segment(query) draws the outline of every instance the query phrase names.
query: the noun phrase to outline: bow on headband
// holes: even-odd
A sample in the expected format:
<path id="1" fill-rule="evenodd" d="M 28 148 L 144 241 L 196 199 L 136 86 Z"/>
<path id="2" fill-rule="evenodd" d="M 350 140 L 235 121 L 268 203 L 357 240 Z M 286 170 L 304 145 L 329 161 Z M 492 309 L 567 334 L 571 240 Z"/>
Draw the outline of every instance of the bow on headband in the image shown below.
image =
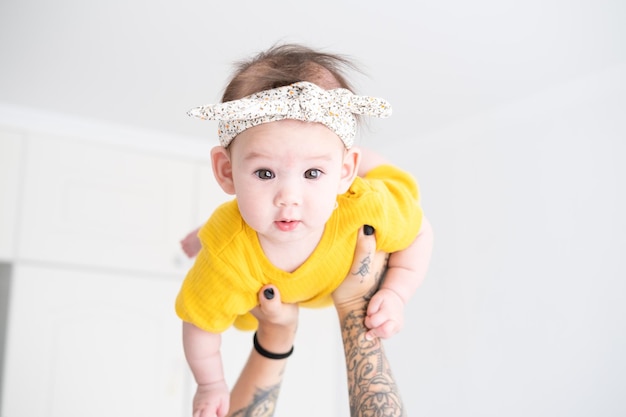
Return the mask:
<path id="1" fill-rule="evenodd" d="M 310 82 L 299 82 L 290 85 L 256 93 L 241 99 L 218 104 L 202 106 L 191 109 L 187 114 L 204 120 L 219 120 L 218 134 L 221 145 L 227 147 L 237 135 L 247 129 L 260 124 L 286 119 L 291 119 L 322 123 L 337 134 L 347 149 L 352 147 L 356 133 L 356 121 L 355 114 L 360 114 L 384 118 L 391 115 L 391 105 L 384 99 L 365 96 L 358 96 L 346 89 L 325 90 Z"/>

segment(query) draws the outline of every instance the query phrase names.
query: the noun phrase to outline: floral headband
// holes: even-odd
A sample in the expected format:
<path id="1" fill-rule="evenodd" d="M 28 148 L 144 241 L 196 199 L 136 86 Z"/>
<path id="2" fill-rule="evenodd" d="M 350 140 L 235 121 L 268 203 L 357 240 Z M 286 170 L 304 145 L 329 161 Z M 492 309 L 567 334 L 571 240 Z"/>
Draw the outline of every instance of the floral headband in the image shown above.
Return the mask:
<path id="1" fill-rule="evenodd" d="M 240 99 L 217 104 L 202 106 L 191 109 L 187 115 L 205 120 L 219 120 L 218 133 L 221 146 L 227 147 L 238 134 L 251 127 L 270 122 L 288 119 L 322 123 L 338 135 L 347 149 L 352 147 L 356 133 L 356 121 L 355 114 L 360 114 L 384 118 L 391 115 L 391 106 L 385 99 L 356 95 L 344 88 L 325 90 L 310 82 L 299 82 L 286 86 L 262 91 Z"/>

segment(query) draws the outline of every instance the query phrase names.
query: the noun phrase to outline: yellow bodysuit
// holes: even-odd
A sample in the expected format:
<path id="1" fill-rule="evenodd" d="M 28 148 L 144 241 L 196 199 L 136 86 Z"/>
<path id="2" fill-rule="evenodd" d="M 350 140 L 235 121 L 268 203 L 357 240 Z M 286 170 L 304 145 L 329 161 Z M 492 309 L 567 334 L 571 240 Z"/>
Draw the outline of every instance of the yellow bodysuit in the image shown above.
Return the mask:
<path id="1" fill-rule="evenodd" d="M 291 273 L 277 268 L 265 257 L 255 231 L 246 224 L 239 213 L 236 200 L 228 202 L 219 207 L 199 232 L 202 248 L 186 277 L 176 300 L 176 312 L 181 319 L 207 331 L 219 333 L 234 325 L 241 330 L 254 330 L 258 324 L 249 311 L 258 304 L 258 293 L 263 286 L 271 283 L 279 289 L 283 303 L 300 303 L 303 307 L 323 307 L 332 304 L 331 294 L 347 275 L 352 263 L 358 231 L 365 224 L 374 226 L 378 250 L 392 253 L 408 247 L 415 240 L 421 225 L 422 215 L 417 184 L 411 175 L 389 164 L 372 169 L 364 178 L 357 178 L 346 193 L 337 197 L 338 206 L 326 224 L 322 239 L 307 261 Z"/>

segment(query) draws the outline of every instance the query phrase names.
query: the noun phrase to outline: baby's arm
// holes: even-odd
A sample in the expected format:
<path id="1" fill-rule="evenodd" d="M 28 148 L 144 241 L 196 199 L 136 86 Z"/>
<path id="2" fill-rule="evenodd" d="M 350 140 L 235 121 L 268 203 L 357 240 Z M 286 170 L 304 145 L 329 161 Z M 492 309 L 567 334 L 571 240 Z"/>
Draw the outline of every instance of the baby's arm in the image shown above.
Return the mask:
<path id="1" fill-rule="evenodd" d="M 387 338 L 398 332 L 403 327 L 404 306 L 425 278 L 431 256 L 433 240 L 432 226 L 424 216 L 419 234 L 411 245 L 405 249 L 391 254 L 386 275 L 378 291 L 374 294 L 369 302 L 365 324 L 370 329 L 366 335 L 370 339 L 376 337 Z M 381 165 L 390 164 L 389 160 L 373 151 L 361 148 L 361 158 L 358 171 L 358 175 L 363 177 L 370 171 Z"/>
<path id="2" fill-rule="evenodd" d="M 221 335 L 205 331 L 187 322 L 183 322 L 183 345 L 186 358 L 198 386 L 193 402 L 193 417 L 223 417 L 227 414 L 229 407 L 229 392 L 225 381 L 220 353 Z"/>
<path id="3" fill-rule="evenodd" d="M 427 219 L 423 218 L 420 232 L 411 245 L 402 251 L 394 252 L 390 256 L 386 275 L 379 289 L 372 297 L 368 306 L 365 325 L 370 329 L 366 335 L 369 340 L 375 337 L 387 338 L 400 331 L 403 325 L 404 307 L 424 279 L 428 268 L 432 251 L 433 239 L 433 234 L 431 225 Z"/>

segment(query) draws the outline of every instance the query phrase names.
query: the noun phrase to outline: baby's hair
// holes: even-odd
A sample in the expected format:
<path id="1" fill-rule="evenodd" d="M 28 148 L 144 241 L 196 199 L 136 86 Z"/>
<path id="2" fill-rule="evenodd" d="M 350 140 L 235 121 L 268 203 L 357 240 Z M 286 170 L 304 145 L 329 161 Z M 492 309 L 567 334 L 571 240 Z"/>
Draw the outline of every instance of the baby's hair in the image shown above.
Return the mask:
<path id="1" fill-rule="evenodd" d="M 346 56 L 317 51 L 305 46 L 294 44 L 276 45 L 265 51 L 258 54 L 250 59 L 236 63 L 236 70 L 225 90 L 221 102 L 236 100 L 261 91 L 272 89 L 303 81 L 307 81 L 316 84 L 323 89 L 345 88 L 354 92 L 353 88 L 347 80 L 345 74 L 347 70 L 359 70 Z"/>

